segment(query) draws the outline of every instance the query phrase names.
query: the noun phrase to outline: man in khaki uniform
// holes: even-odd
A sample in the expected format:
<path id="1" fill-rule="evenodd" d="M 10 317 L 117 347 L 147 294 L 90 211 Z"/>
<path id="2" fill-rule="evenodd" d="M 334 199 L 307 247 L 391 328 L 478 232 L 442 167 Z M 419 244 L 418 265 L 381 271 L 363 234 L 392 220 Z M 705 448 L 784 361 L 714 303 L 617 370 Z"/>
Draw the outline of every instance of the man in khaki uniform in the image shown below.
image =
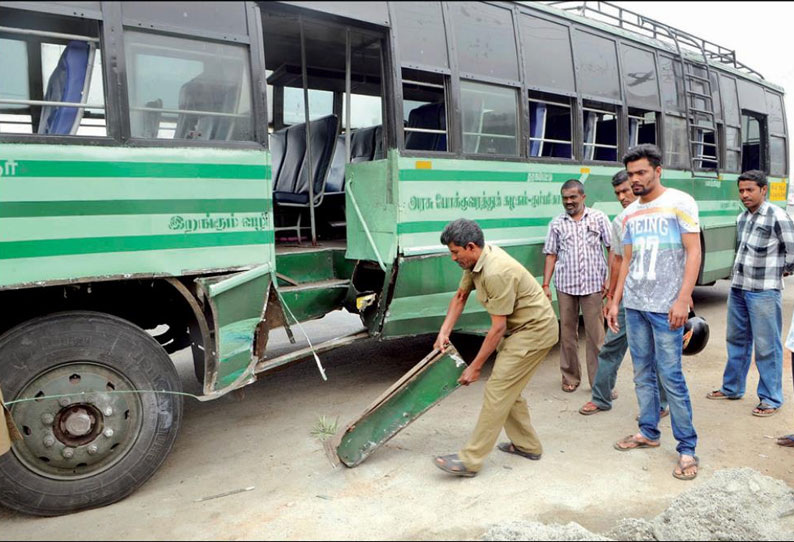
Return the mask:
<path id="1" fill-rule="evenodd" d="M 449 342 L 449 336 L 463 310 L 471 290 L 476 288 L 478 301 L 485 307 L 491 318 L 491 326 L 476 357 L 462 374 L 459 381 L 463 386 L 478 381 L 482 366 L 496 349 L 498 353 L 491 376 L 486 384 L 482 409 L 473 434 L 460 453 L 436 457 L 434 463 L 441 469 L 454 475 L 472 477 L 479 471 L 486 456 L 490 453 L 503 426 L 510 440 L 499 445 L 499 450 L 535 460 L 541 457 L 542 447 L 531 423 L 527 404 L 521 394 L 535 370 L 558 340 L 558 323 L 550 302 L 533 276 L 518 262 L 499 247 L 485 244 L 482 230 L 474 221 L 459 219 L 448 224 L 441 235 L 441 242 L 449 248 L 452 258 L 464 271 L 458 289 L 449 306 L 448 312 L 434 345 L 435 349 L 444 350 Z"/>

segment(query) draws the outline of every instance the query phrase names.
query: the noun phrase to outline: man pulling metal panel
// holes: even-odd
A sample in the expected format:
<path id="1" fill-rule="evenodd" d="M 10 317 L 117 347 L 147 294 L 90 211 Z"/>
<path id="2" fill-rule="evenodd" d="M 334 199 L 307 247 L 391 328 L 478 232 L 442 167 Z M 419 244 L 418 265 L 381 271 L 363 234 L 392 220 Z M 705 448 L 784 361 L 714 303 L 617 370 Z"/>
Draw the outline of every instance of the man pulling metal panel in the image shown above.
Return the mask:
<path id="1" fill-rule="evenodd" d="M 457 292 L 450 303 L 447 315 L 433 347 L 442 351 L 449 345 L 449 338 L 472 290 L 476 289 L 476 296 L 491 316 L 491 326 L 477 355 L 458 379 L 463 386 L 478 381 L 482 367 L 493 352 L 498 351 L 492 373 L 485 387 L 483 406 L 474 431 L 468 442 L 459 453 L 436 457 L 433 464 L 452 475 L 471 477 L 476 475 L 504 427 L 510 441 L 499 445 L 499 450 L 535 460 L 540 459 L 542 448 L 540 441 L 532 426 L 526 401 L 521 394 L 540 363 L 557 342 L 559 337 L 557 320 L 551 304 L 538 283 L 526 268 L 499 247 L 485 244 L 483 233 L 477 223 L 466 219 L 458 219 L 448 224 L 441 235 L 441 242 L 448 247 L 452 258 L 464 271 Z"/>

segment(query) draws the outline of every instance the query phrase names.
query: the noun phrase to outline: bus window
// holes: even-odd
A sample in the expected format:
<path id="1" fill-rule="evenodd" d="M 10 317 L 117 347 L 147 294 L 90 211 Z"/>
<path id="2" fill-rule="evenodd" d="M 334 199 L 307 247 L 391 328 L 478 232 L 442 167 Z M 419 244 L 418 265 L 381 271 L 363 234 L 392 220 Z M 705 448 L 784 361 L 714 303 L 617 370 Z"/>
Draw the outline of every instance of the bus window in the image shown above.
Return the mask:
<path id="1" fill-rule="evenodd" d="M 575 92 L 574 72 L 569 31 L 567 26 L 548 21 L 522 12 L 519 22 L 524 53 L 523 57 L 528 86 L 539 87 L 571 92 Z M 543 51 L 543 55 L 528 52 Z"/>
<path id="2" fill-rule="evenodd" d="M 764 128 L 765 121 L 763 116 L 756 116 L 743 112 L 742 117 L 742 171 L 754 169 L 765 170 L 764 149 L 761 143 L 764 132 Z"/>
<path id="3" fill-rule="evenodd" d="M 585 101 L 583 108 L 583 159 L 591 161 L 607 161 L 614 162 L 618 160 L 618 119 L 616 106 Z"/>
<path id="4" fill-rule="evenodd" d="M 463 138 L 463 153 L 514 156 L 518 156 L 517 131 L 517 94 L 515 89 L 469 81 L 461 80 L 461 99 Z"/>
<path id="5" fill-rule="evenodd" d="M 785 176 L 787 172 L 786 153 L 786 138 L 773 136 L 770 139 L 769 151 L 770 157 L 770 174 L 774 176 Z"/>
<path id="6" fill-rule="evenodd" d="M 351 94 L 351 129 L 365 128 L 382 125 L 382 100 L 380 96 L 372 96 L 357 94 Z M 346 119 L 346 101 L 342 101 L 342 119 Z M 344 134 L 344 125 L 341 130 Z"/>
<path id="7" fill-rule="evenodd" d="M 689 142 L 687 122 L 685 118 L 667 114 L 664 118 L 664 138 L 663 153 L 664 155 L 663 166 L 667 168 L 680 169 L 689 169 L 691 166 L 689 159 Z"/>
<path id="8" fill-rule="evenodd" d="M 501 79 L 507 81 L 519 81 L 519 76 L 517 51 L 511 9 L 479 2 L 451 2 L 447 4 L 455 32 L 459 69 L 463 73 Z"/>
<path id="9" fill-rule="evenodd" d="M 741 163 L 741 150 L 742 152 L 740 132 L 738 127 L 725 126 L 724 130 L 726 146 L 724 170 L 730 172 L 739 172 L 739 167 Z"/>
<path id="10" fill-rule="evenodd" d="M 577 83 L 582 93 L 614 100 L 621 100 L 620 84 L 618 74 L 618 61 L 615 41 L 577 29 L 573 32 L 574 56 L 577 66 Z"/>
<path id="11" fill-rule="evenodd" d="M 303 88 L 284 87 L 283 92 L 283 121 L 285 125 L 289 125 L 305 123 L 305 106 Z M 334 97 L 333 92 L 329 91 L 313 89 L 308 89 L 309 107 L 310 112 L 309 119 L 313 120 L 333 114 L 333 105 Z"/>
<path id="12" fill-rule="evenodd" d="M 670 57 L 663 55 L 659 55 L 659 74 L 664 110 L 681 113 L 685 112 L 682 65 L 680 61 L 675 61 Z"/>
<path id="13" fill-rule="evenodd" d="M 52 18 L 51 31 L 30 31 L 20 28 L 0 39 L 0 102 L 0 133 L 52 135 L 106 136 L 104 95 L 97 23 L 92 21 L 73 21 L 66 18 Z M 71 30 L 67 36 L 64 30 Z"/>
<path id="14" fill-rule="evenodd" d="M 248 50 L 244 47 L 126 30 L 124 37 L 130 110 L 131 136 L 138 138 L 252 141 L 253 137 L 251 93 Z"/>
<path id="15" fill-rule="evenodd" d="M 716 169 L 718 165 L 717 144 L 715 132 L 710 129 L 696 128 L 695 127 L 694 158 L 694 166 L 698 169 Z"/>
<path id="16" fill-rule="evenodd" d="M 91 73 L 86 103 L 100 106 L 98 107 L 86 107 L 78 125 L 75 135 L 97 136 L 103 137 L 107 135 L 104 111 L 104 90 L 101 66 L 101 51 L 96 50 L 91 68 Z M 67 45 L 62 45 L 47 43 L 41 43 L 42 59 L 42 80 L 48 81 L 56 72 L 60 60 L 67 49 Z"/>
<path id="17" fill-rule="evenodd" d="M 530 123 L 529 146 L 529 157 L 551 157 L 573 159 L 572 138 L 572 111 L 570 102 L 568 98 L 537 93 L 530 93 L 529 102 Z"/>
<path id="18" fill-rule="evenodd" d="M 400 59 L 403 64 L 409 63 L 413 65 L 449 68 L 446 34 L 440 2 L 428 2 L 403 1 L 391 3 L 395 16 L 394 23 L 397 31 Z"/>
<path id="19" fill-rule="evenodd" d="M 626 101 L 629 106 L 640 107 L 647 109 L 658 109 L 660 104 L 655 61 L 655 55 L 651 52 L 627 45 L 621 44 L 623 76 L 626 92 Z"/>
<path id="20" fill-rule="evenodd" d="M 720 87 L 722 90 L 722 97 L 724 108 L 724 119 L 727 124 L 739 127 L 740 122 L 739 105 L 737 93 L 737 87 L 735 79 L 720 74 Z"/>
<path id="21" fill-rule="evenodd" d="M 403 68 L 402 72 L 403 82 L 403 109 L 404 145 L 407 150 L 448 151 L 448 133 L 446 87 L 444 75 Z"/>
<path id="22" fill-rule="evenodd" d="M 657 145 L 657 113 L 652 111 L 649 112 L 630 108 L 628 113 L 629 143 L 629 148 L 641 144 L 647 143 Z"/>
<path id="23" fill-rule="evenodd" d="M 13 39 L 0 38 L 0 73 L 5 74 L 0 79 L 0 99 L 6 99 L 23 101 L 30 100 L 29 86 L 27 46 L 24 41 Z M 0 133 L 32 133 L 32 123 L 29 105 L 0 102 Z"/>

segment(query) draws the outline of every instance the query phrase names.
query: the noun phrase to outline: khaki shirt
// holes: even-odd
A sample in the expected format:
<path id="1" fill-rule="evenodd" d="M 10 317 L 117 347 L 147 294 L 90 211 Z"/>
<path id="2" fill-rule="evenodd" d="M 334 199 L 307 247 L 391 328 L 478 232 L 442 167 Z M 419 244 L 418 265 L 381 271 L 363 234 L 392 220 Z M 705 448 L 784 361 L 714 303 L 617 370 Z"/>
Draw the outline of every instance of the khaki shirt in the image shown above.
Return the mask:
<path id="1" fill-rule="evenodd" d="M 0 404 L 2 404 L 0 411 L 4 419 L 0 421 L 0 455 L 2 455 L 9 451 L 13 441 L 22 439 L 21 435 L 17 429 L 11 417 L 10 413 L 3 403 L 2 392 L 0 390 Z"/>
<path id="2" fill-rule="evenodd" d="M 458 289 L 468 292 L 476 288 L 478 300 L 491 315 L 507 316 L 506 340 L 500 345 L 499 351 L 506 347 L 526 351 L 554 346 L 558 339 L 558 326 L 556 317 L 551 304 L 536 280 L 527 269 L 498 246 L 485 245 L 480 257 L 472 270 L 464 270 Z"/>

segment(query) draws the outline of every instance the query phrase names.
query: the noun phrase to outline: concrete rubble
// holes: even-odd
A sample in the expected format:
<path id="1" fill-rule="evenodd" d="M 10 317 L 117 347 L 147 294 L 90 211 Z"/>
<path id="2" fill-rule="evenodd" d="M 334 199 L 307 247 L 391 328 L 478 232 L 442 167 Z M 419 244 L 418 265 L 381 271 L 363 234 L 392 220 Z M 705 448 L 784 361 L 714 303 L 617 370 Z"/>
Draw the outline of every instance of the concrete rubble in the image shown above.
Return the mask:
<path id="1" fill-rule="evenodd" d="M 751 540 L 779 540 L 794 541 L 794 491 L 782 481 L 764 475 L 750 468 L 718 470 L 708 481 L 680 493 L 664 511 L 652 519 L 624 518 L 607 532 L 596 534 L 573 522 L 566 524 L 547 524 L 531 521 L 513 521 L 491 526 L 482 539 L 487 541 L 548 540 L 580 540 L 657 541 L 700 540 L 738 541 Z"/>

